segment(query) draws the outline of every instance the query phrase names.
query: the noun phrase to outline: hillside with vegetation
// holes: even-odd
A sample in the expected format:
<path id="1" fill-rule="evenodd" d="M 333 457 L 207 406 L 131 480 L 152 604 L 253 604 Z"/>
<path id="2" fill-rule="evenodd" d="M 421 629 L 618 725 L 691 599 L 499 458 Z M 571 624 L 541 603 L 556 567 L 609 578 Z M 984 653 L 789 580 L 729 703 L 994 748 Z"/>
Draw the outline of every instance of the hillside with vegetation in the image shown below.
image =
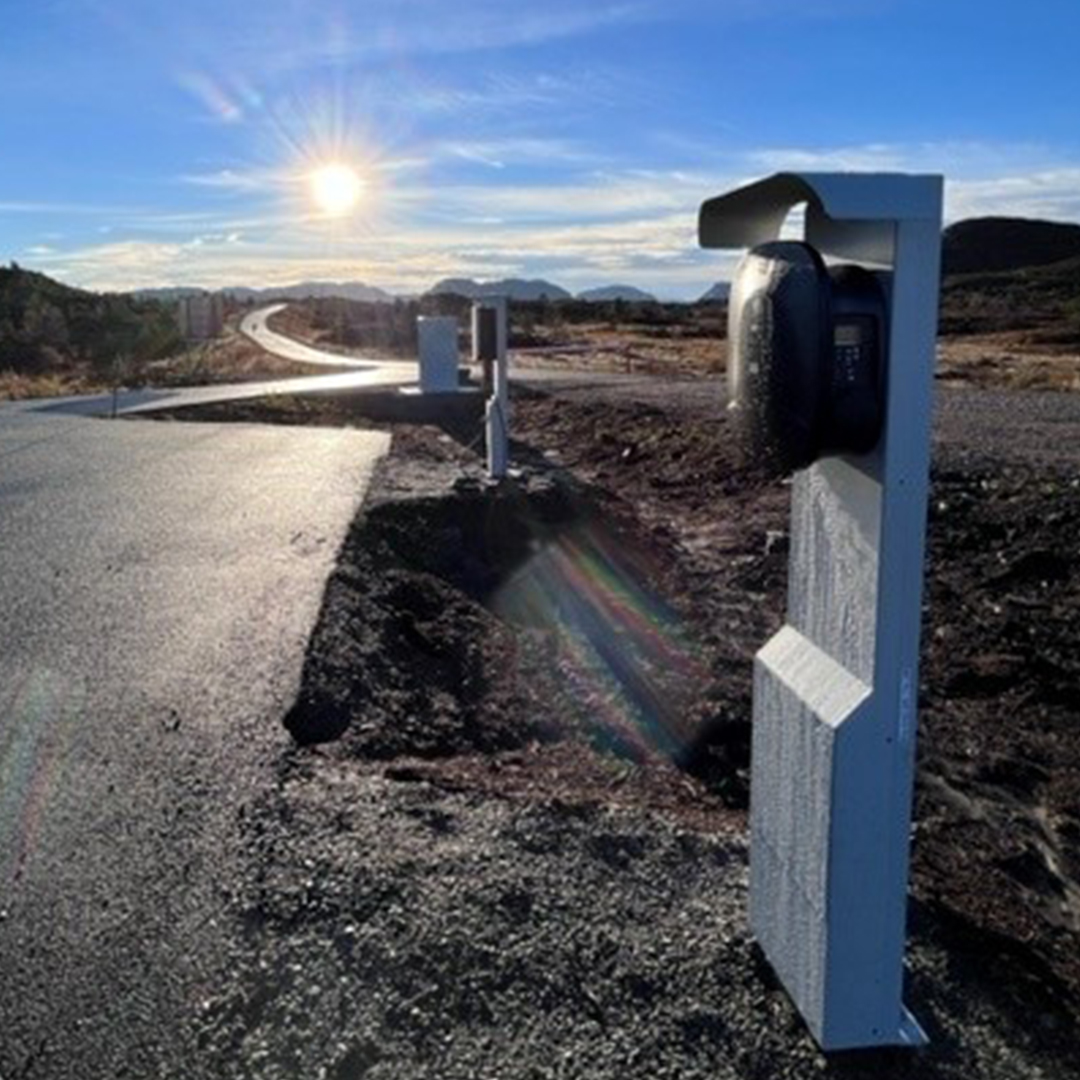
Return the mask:
<path id="1" fill-rule="evenodd" d="M 1080 346 L 1080 256 L 1059 262 L 1003 271 L 987 271 L 948 275 L 942 285 L 941 330 L 943 334 L 998 333 L 1006 331 L 1024 331 L 1029 345 Z"/>
<path id="2" fill-rule="evenodd" d="M 1018 343 L 1034 346 L 1075 348 L 1080 342 L 1080 225 L 1013 218 L 979 218 L 959 222 L 946 229 L 943 236 L 941 334 L 954 335 L 1018 333 Z"/>
<path id="3" fill-rule="evenodd" d="M 182 344 L 172 306 L 121 294 L 97 294 L 64 285 L 42 274 L 22 269 L 14 262 L 7 268 L 0 267 L 0 371 L 26 376 L 57 374 L 106 379 L 118 361 L 126 365 L 136 365 L 165 356 Z"/>
<path id="4" fill-rule="evenodd" d="M 1033 219 L 1002 217 L 983 217 L 963 220 L 949 226 L 943 234 L 942 271 L 946 275 L 1007 271 L 1046 265 L 1080 257 L 1080 225 Z"/>

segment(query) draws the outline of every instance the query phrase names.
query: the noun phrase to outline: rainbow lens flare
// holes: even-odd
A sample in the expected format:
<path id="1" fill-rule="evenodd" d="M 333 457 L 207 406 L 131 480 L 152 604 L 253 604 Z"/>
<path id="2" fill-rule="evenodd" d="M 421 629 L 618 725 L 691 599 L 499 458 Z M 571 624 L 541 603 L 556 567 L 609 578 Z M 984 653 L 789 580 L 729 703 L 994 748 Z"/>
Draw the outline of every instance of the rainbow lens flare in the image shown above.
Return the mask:
<path id="1" fill-rule="evenodd" d="M 551 631 L 557 637 L 559 672 L 592 738 L 622 752 L 639 753 L 651 750 L 674 755 L 690 737 L 688 712 L 709 675 L 678 614 L 647 583 L 652 573 L 647 556 L 595 522 L 573 527 L 544 546 L 501 587 L 491 603 L 497 614 L 510 621 Z"/>

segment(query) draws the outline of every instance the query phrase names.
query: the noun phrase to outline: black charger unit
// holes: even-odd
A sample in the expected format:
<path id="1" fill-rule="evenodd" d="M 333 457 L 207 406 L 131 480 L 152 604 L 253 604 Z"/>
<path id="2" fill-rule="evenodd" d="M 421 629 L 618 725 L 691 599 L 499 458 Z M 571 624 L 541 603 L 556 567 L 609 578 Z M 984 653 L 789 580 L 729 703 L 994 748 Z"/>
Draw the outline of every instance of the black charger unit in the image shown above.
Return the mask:
<path id="1" fill-rule="evenodd" d="M 879 442 L 884 422 L 887 327 L 887 299 L 876 275 L 856 264 L 827 267 L 820 253 L 805 242 L 775 241 L 750 249 L 737 270 L 729 300 L 729 408 L 746 457 L 761 467 L 782 474 L 806 467 L 825 454 L 862 454 L 871 451 Z"/>

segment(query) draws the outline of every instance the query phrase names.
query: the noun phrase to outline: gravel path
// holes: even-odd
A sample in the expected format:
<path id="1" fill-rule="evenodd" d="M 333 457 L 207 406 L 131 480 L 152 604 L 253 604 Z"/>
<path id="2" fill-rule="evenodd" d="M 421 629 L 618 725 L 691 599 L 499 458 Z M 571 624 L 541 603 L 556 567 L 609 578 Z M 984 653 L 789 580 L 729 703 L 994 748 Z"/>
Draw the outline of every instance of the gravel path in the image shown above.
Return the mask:
<path id="1" fill-rule="evenodd" d="M 1003 461 L 1022 460 L 1064 467 L 1080 464 L 1080 394 L 1046 391 L 974 389 L 940 385 L 935 394 L 934 449 L 951 448 Z M 522 374 L 523 384 L 570 402 L 603 402 L 644 404 L 698 418 L 721 415 L 727 394 L 723 377 L 674 380 L 643 376 L 562 377 L 554 373 Z"/>

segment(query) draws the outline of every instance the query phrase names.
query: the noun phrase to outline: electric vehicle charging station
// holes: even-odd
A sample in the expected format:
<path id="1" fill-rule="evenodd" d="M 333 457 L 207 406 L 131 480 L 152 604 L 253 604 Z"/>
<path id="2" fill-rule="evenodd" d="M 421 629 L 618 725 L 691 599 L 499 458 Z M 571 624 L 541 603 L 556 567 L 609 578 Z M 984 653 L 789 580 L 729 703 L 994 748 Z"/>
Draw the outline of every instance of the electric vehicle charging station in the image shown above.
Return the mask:
<path id="1" fill-rule="evenodd" d="M 493 478 L 506 477 L 508 467 L 508 434 L 509 416 L 507 348 L 508 344 L 508 310 L 506 297 L 491 297 L 474 303 L 471 317 L 473 363 L 482 366 L 482 390 L 486 400 L 485 422 L 488 468 L 489 476 Z"/>
<path id="2" fill-rule="evenodd" d="M 729 300 L 729 384 L 735 428 L 749 453 L 782 472 L 794 469 L 786 624 L 757 653 L 754 664 L 751 804 L 750 928 L 822 1050 L 924 1044 L 927 1038 L 902 1001 L 932 389 L 939 291 L 942 177 L 890 174 L 782 173 L 702 203 L 698 223 L 702 248 L 752 248 L 741 266 Z M 789 211 L 805 202 L 805 243 L 776 242 Z M 856 266 L 830 269 L 826 260 L 844 260 Z"/>

